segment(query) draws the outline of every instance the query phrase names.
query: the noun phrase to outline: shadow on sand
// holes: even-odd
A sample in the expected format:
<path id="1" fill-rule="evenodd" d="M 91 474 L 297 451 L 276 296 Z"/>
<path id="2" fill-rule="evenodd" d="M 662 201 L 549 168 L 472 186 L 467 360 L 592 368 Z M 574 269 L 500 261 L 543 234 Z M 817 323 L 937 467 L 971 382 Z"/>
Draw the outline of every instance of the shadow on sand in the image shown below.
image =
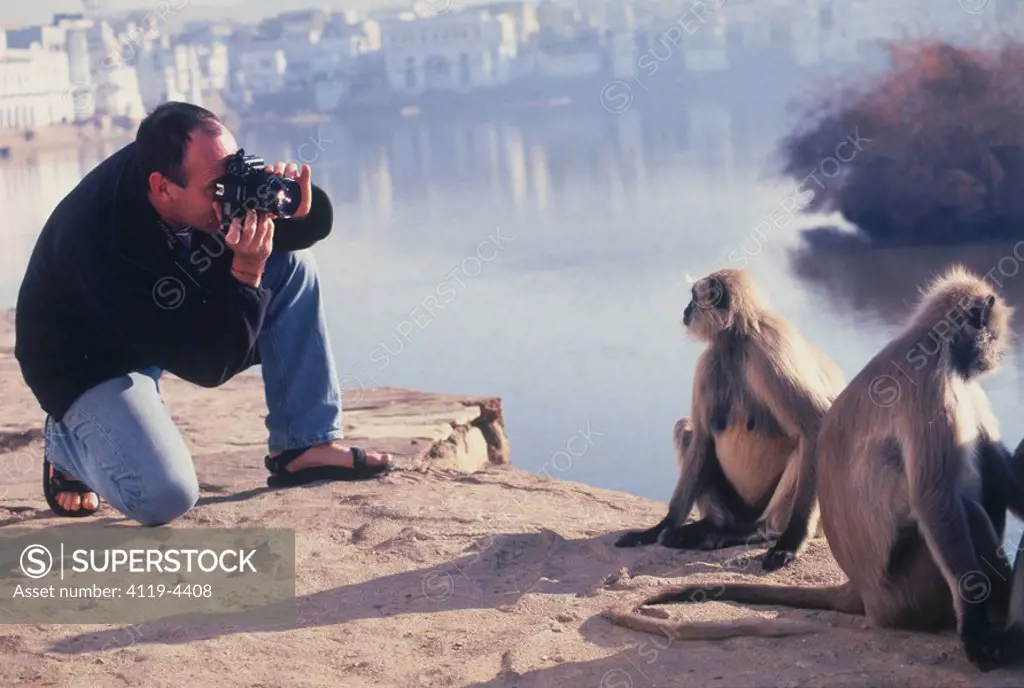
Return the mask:
<path id="1" fill-rule="evenodd" d="M 200 615 L 193 613 L 67 637 L 54 642 L 49 651 L 67 655 L 77 655 L 142 644 L 182 644 L 240 633 L 274 632 L 330 626 L 370 618 L 439 613 L 468 609 L 494 609 L 512 606 L 529 593 L 586 596 L 608 584 L 620 567 L 628 566 L 632 575 L 674 578 L 700 570 L 713 570 L 707 560 L 710 553 L 674 551 L 656 546 L 632 549 L 617 549 L 613 543 L 624 531 L 604 534 L 598 537 L 569 540 L 550 530 L 539 532 L 500 533 L 486 536 L 476 543 L 468 554 L 439 565 L 380 577 L 241 612 Z M 710 555 L 723 562 L 717 569 L 742 570 L 760 576 L 758 548 L 736 547 Z M 614 627 L 595 617 L 595 623 Z M 581 560 L 594 565 L 579 566 Z"/>

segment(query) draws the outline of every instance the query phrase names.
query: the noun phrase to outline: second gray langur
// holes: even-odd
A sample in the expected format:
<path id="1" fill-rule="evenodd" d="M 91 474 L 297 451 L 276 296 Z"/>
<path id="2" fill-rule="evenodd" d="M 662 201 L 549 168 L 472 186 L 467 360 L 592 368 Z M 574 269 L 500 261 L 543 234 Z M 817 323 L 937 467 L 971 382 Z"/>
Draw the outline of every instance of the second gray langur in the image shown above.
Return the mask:
<path id="1" fill-rule="evenodd" d="M 680 549 L 715 549 L 744 544 L 755 544 L 778 537 L 761 561 L 765 570 L 777 570 L 794 559 L 817 530 L 813 440 L 832 402 L 846 384 L 842 371 L 828 356 L 769 305 L 747 271 L 728 267 L 695 281 L 682 321 L 688 333 L 708 344 L 697 362 L 693 386 L 691 416 L 675 423 L 673 441 L 680 474 L 665 519 L 647 530 L 625 533 L 615 544 L 623 548 L 656 543 Z M 685 523 L 695 504 L 702 517 L 694 523 Z"/>
<path id="2" fill-rule="evenodd" d="M 983 671 L 1000 666 L 1022 617 L 1020 584 L 1015 591 L 1016 616 L 1011 614 L 1011 633 L 1006 633 L 1011 573 L 1001 545 L 1007 508 L 1021 510 L 1022 495 L 1007 479 L 1009 455 L 979 379 L 998 368 L 1006 350 L 1013 310 L 985 281 L 957 264 L 926 287 L 922 300 L 904 329 L 867 363 L 834 402 L 817 438 L 819 515 L 832 553 L 848 580 L 839 586 L 817 588 L 748 584 L 719 584 L 709 592 L 706 586 L 688 586 L 648 599 L 640 604 L 661 604 L 709 599 L 864 614 L 875 626 L 936 632 L 956 628 L 968 659 Z M 759 619 L 739 622 L 730 634 L 727 622 L 708 627 L 648 618 L 634 612 L 635 605 L 606 614 L 614 623 L 639 630 L 692 639 L 807 632 L 807 624 L 790 622 L 790 631 L 776 621 Z"/>

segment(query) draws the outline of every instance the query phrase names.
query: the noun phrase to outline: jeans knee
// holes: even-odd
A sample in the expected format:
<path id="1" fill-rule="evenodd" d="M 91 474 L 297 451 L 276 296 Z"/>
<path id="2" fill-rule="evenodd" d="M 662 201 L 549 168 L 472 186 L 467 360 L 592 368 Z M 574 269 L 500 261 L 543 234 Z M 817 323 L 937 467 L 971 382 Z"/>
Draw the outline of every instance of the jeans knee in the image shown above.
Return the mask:
<path id="1" fill-rule="evenodd" d="M 312 251 L 308 249 L 303 249 L 291 252 L 290 256 L 291 260 L 293 278 L 302 284 L 306 285 L 315 283 L 318 278 L 318 269 L 316 261 Z"/>
<path id="2" fill-rule="evenodd" d="M 291 300 L 303 292 L 316 289 L 318 284 L 318 267 L 312 251 L 308 248 L 299 250 L 272 253 L 267 265 L 264 275 L 264 285 L 270 287 L 274 292 L 289 295 L 285 297 Z"/>
<path id="3" fill-rule="evenodd" d="M 168 477 L 154 485 L 146 487 L 130 516 L 145 526 L 155 526 L 167 524 L 183 515 L 194 507 L 199 497 L 199 487 L 194 475 L 190 480 L 185 478 L 172 479 Z"/>

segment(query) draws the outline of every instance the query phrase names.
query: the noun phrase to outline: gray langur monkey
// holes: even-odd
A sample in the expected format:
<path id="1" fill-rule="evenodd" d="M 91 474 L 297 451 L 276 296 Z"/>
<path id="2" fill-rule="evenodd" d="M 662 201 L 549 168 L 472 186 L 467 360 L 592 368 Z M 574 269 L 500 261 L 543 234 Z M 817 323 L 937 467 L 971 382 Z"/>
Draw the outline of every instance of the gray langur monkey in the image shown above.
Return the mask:
<path id="1" fill-rule="evenodd" d="M 723 268 L 694 282 L 682 320 L 687 332 L 707 344 L 696 365 L 692 396 L 692 414 L 676 423 L 672 434 L 680 473 L 665 519 L 645 531 L 627 532 L 616 541 L 618 548 L 658 543 L 670 548 L 708 550 L 778 539 L 762 558 L 762 568 L 769 571 L 781 568 L 797 557 L 809 538 L 818 532 L 813 440 L 830 405 L 846 384 L 841 368 L 770 306 L 749 274 L 743 269 Z M 695 504 L 702 518 L 692 523 L 685 523 Z"/>
<path id="2" fill-rule="evenodd" d="M 1002 664 L 1011 634 L 1006 632 L 1011 573 L 1001 548 L 1007 508 L 1021 509 L 1022 494 L 1006 480 L 1010 458 L 979 378 L 998 369 L 1007 347 L 1013 310 L 983 279 L 955 264 L 923 290 L 921 302 L 902 332 L 873 357 L 835 400 L 816 439 L 820 520 L 833 555 L 848 580 L 841 585 L 819 588 L 748 584 L 720 584 L 713 587 L 687 586 L 650 598 L 641 604 L 713 600 L 828 610 L 864 615 L 877 627 L 935 632 L 956 628 L 969 661 L 985 672 Z M 606 614 L 617 625 L 689 639 L 788 634 L 778 621 L 758 619 L 739 622 L 730 634 L 726 623 L 707 628 L 637 615 L 635 607 Z M 808 632 L 805 623 L 796 623 L 791 633 Z"/>

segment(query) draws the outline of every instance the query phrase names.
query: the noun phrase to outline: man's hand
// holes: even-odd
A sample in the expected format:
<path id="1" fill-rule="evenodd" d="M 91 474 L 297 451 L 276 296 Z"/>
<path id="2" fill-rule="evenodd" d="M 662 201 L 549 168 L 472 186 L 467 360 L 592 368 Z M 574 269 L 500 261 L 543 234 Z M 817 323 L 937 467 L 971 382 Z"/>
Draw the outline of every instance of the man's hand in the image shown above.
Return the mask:
<path id="1" fill-rule="evenodd" d="M 238 218 L 233 220 L 225 236 L 225 240 L 232 247 L 234 254 L 232 265 L 232 273 L 236 279 L 252 286 L 259 286 L 267 258 L 271 254 L 273 246 L 274 220 L 273 216 L 248 210 L 243 221 Z"/>
<path id="2" fill-rule="evenodd" d="M 292 162 L 287 163 L 278 162 L 273 167 L 269 165 L 265 166 L 265 171 L 290 179 L 297 180 L 301 189 L 301 197 L 300 204 L 293 217 L 297 219 L 302 219 L 310 212 L 312 200 L 311 175 L 311 168 L 309 164 L 303 164 L 300 169 L 296 163 Z"/>
<path id="3" fill-rule="evenodd" d="M 234 219 L 224 237 L 233 250 L 232 275 L 240 281 L 255 286 L 260 285 L 266 261 L 272 252 L 275 214 L 258 212 L 247 209 L 244 220 Z M 264 168 L 267 172 L 298 181 L 301 191 L 300 205 L 293 217 L 300 220 L 310 213 L 312 201 L 311 168 L 307 163 L 300 167 L 295 163 L 278 162 L 274 167 L 268 165 Z M 220 219 L 220 207 L 214 203 L 216 215 Z"/>

